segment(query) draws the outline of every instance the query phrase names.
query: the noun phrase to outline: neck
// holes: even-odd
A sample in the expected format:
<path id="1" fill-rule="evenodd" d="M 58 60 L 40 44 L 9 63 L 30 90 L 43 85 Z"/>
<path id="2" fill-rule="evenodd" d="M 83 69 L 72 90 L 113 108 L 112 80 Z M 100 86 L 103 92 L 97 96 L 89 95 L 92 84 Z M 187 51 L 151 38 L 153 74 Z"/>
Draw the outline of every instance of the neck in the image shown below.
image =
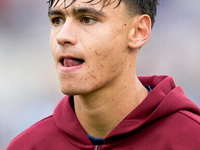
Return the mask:
<path id="1" fill-rule="evenodd" d="M 103 138 L 107 136 L 111 131 L 113 129 L 134 109 L 141 103 L 148 94 L 148 90 L 142 85 L 136 76 L 131 78 L 133 80 L 126 82 L 122 82 L 125 83 L 120 86 L 114 86 L 101 89 L 88 95 L 79 95 L 74 97 L 75 107 L 75 111 L 78 119 L 82 126 L 89 135 L 99 138 Z"/>

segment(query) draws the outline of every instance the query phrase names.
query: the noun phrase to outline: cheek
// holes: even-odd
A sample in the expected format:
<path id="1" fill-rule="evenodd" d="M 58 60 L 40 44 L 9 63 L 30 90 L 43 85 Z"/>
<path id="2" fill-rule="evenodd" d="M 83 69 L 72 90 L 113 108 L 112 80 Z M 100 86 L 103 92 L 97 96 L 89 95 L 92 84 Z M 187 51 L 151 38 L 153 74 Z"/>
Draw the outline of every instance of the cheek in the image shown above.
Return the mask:
<path id="1" fill-rule="evenodd" d="M 92 58 L 94 63 L 97 63 L 99 69 L 103 68 L 104 69 L 107 67 L 116 67 L 116 66 L 126 54 L 125 55 L 126 51 L 125 49 L 127 48 L 125 39 L 121 38 L 119 33 L 115 34 L 117 33 L 113 31 L 109 31 L 107 35 L 103 36 L 99 36 L 90 40 L 90 43 L 87 44 L 90 45 L 88 49 L 89 50 L 88 55 L 91 59 Z M 93 45 L 91 45 L 91 43 L 96 43 Z"/>
<path id="2" fill-rule="evenodd" d="M 54 59 L 54 61 L 56 56 L 54 55 L 56 55 L 56 51 L 57 45 L 58 45 L 56 39 L 54 38 L 56 37 L 51 34 L 50 37 L 50 45 L 51 51 Z"/>
<path id="3" fill-rule="evenodd" d="M 92 65 L 96 65 L 91 68 L 95 68 L 95 71 L 92 72 L 98 73 L 98 77 L 102 79 L 103 78 L 112 76 L 120 72 L 121 68 L 121 64 L 122 66 L 125 58 L 126 53 L 122 54 L 120 51 L 120 49 L 118 49 L 112 46 L 110 48 L 107 46 L 102 49 L 98 50 L 95 49 L 93 52 L 93 61 Z"/>

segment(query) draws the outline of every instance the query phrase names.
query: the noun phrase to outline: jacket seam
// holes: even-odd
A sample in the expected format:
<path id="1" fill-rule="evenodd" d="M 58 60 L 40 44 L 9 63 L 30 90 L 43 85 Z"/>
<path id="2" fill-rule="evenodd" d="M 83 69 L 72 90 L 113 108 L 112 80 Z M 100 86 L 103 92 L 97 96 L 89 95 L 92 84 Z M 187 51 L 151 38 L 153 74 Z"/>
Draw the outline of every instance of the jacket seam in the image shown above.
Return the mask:
<path id="1" fill-rule="evenodd" d="M 188 118 L 189 118 L 195 122 L 200 125 L 200 122 L 199 122 L 195 119 L 186 113 L 181 111 L 181 110 L 177 112 L 187 117 Z"/>

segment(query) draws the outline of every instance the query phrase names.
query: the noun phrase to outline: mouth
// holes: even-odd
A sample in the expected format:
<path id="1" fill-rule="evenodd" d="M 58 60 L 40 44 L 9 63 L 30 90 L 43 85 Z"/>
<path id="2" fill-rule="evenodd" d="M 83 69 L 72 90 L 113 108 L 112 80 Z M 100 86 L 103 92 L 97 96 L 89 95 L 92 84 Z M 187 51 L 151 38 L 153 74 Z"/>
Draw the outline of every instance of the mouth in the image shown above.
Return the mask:
<path id="1" fill-rule="evenodd" d="M 62 66 L 65 67 L 69 68 L 70 67 L 74 67 L 82 65 L 84 62 L 84 60 L 83 59 L 73 58 L 61 58 L 60 63 L 61 61 Z"/>

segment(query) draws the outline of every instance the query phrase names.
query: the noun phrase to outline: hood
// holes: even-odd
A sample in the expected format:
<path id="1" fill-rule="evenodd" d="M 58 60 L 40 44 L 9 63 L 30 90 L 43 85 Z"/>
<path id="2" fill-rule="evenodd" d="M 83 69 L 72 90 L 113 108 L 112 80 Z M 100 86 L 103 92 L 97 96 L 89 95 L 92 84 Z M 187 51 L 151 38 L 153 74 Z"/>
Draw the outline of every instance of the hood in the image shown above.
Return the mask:
<path id="1" fill-rule="evenodd" d="M 138 77 L 141 82 L 144 86 L 149 85 L 152 89 L 148 96 L 142 101 L 140 105 L 135 108 L 117 127 L 113 129 L 110 133 L 105 139 L 104 141 L 106 145 L 110 145 L 115 146 L 115 144 L 119 144 L 122 142 L 126 141 L 129 136 L 133 134 L 138 129 L 155 120 L 169 115 L 182 110 L 186 110 L 196 114 L 200 115 L 200 109 L 190 100 L 186 96 L 180 86 L 176 86 L 171 76 L 144 76 L 142 77 Z M 66 95 L 57 107 L 54 112 L 54 118 L 57 126 L 60 130 L 64 132 L 64 134 L 69 141 L 73 144 L 80 148 L 85 149 L 91 149 L 91 143 L 84 130 L 77 119 L 73 109 L 70 104 L 70 97 Z"/>
<path id="2" fill-rule="evenodd" d="M 118 139 L 119 137 L 117 136 L 121 135 L 121 140 L 123 136 L 126 137 L 130 134 L 131 134 L 139 128 L 146 125 L 151 122 L 155 120 L 169 115 L 182 110 L 186 110 L 194 113 L 200 115 L 200 110 L 184 93 L 181 87 L 180 86 L 176 86 L 172 77 L 168 76 L 158 76 L 154 75 L 156 76 L 146 76 L 138 77 L 142 84 L 145 85 L 149 85 L 152 89 L 152 90 L 147 97 L 143 100 L 141 104 L 132 111 L 114 130 L 110 133 L 106 139 L 109 142 L 113 141 L 112 137 L 113 138 Z M 124 141 L 122 139 L 121 142 L 123 142 L 128 140 L 124 138 Z"/>

